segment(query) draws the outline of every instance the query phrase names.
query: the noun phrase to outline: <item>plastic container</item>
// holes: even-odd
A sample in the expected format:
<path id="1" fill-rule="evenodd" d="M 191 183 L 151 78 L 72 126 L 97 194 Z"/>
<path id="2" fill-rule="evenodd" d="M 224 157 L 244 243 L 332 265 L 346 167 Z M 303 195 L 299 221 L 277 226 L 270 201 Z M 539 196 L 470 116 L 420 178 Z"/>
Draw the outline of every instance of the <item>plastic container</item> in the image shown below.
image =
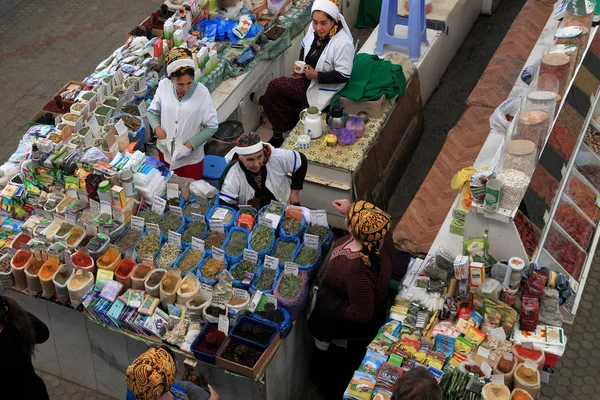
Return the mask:
<path id="1" fill-rule="evenodd" d="M 14 276 L 13 275 L 12 270 L 7 271 L 9 272 L 0 272 L 0 288 L 4 290 L 7 290 L 15 284 Z M 2 260 L 8 259 L 10 262 L 10 254 L 6 254 L 1 257 L 0 258 L 0 262 L 2 262 Z"/>
<path id="2" fill-rule="evenodd" d="M 136 264 L 135 260 L 132 260 L 128 258 L 123 258 L 115 271 L 115 280 L 119 282 L 123 285 L 124 290 L 131 288 L 132 283 L 131 278 L 134 268 Z"/>
<path id="3" fill-rule="evenodd" d="M 199 345 L 204 339 L 208 331 L 211 327 L 215 327 L 218 325 L 214 323 L 206 323 L 201 332 L 194 341 L 191 346 L 192 353 L 193 353 L 195 358 L 199 360 L 212 365 L 216 365 L 216 358 L 222 349 L 222 348 L 227 341 L 227 336 L 223 341 L 218 347 L 213 354 L 209 354 L 198 351 L 197 349 Z"/>
<path id="4" fill-rule="evenodd" d="M 291 318 L 289 312 L 284 308 L 279 307 L 278 310 L 283 314 L 284 318 L 282 322 L 278 325 L 280 333 L 280 336 L 282 339 L 288 336 L 291 331 L 293 326 Z M 251 313 L 250 317 L 257 320 L 270 323 L 275 324 L 274 322 L 269 320 L 262 317 L 257 313 Z"/>
<path id="5" fill-rule="evenodd" d="M 56 292 L 55 287 L 53 281 L 54 275 L 58 272 L 60 265 L 58 259 L 51 257 L 43 264 L 39 271 L 38 275 L 40 282 L 42 290 L 42 296 L 46 299 L 53 298 Z"/>
<path id="6" fill-rule="evenodd" d="M 123 170 L 120 174 L 119 178 L 120 178 L 121 185 L 123 188 L 125 192 L 125 196 L 128 197 L 134 196 L 133 195 L 135 191 L 135 188 L 133 180 L 133 174 L 131 171 L 127 170 Z"/>
<path id="7" fill-rule="evenodd" d="M 132 271 L 131 276 L 131 285 L 132 289 L 139 290 L 145 290 L 145 281 L 149 273 L 154 269 L 153 265 L 146 263 L 142 263 L 135 265 Z"/>
<path id="8" fill-rule="evenodd" d="M 105 180 L 101 182 L 100 183 L 97 189 L 97 191 L 98 197 L 100 201 L 104 201 L 108 202 L 112 204 L 112 200 L 110 192 L 110 181 L 106 180 Z"/>
<path id="9" fill-rule="evenodd" d="M 25 274 L 25 270 L 31 263 L 33 259 L 33 255 L 30 251 L 20 250 L 12 257 L 11 262 L 11 268 L 15 282 L 15 287 L 20 290 L 27 288 L 27 280 Z"/>
<path id="10" fill-rule="evenodd" d="M 71 261 L 75 268 L 85 270 L 95 275 L 96 273 L 96 268 L 94 259 L 90 255 L 85 252 L 81 251 L 77 251 L 77 252 L 71 255 Z"/>
<path id="11" fill-rule="evenodd" d="M 109 238 L 103 235 L 98 234 L 87 243 L 86 248 L 91 257 L 97 260 L 101 255 L 105 253 L 108 248 L 110 244 Z"/>
<path id="12" fill-rule="evenodd" d="M 65 304 L 69 302 L 69 293 L 67 287 L 67 282 L 74 272 L 74 269 L 71 267 L 66 265 L 62 265 L 54 276 L 52 280 L 55 287 L 56 294 L 60 302 Z"/>
<path id="13" fill-rule="evenodd" d="M 55 236 L 56 241 L 66 241 L 66 238 L 70 235 L 71 231 L 74 227 L 75 226 L 66 222 L 63 222 L 58 230 L 56 231 Z"/>
<path id="14" fill-rule="evenodd" d="M 167 271 L 166 269 L 153 269 L 146 277 L 144 282 L 144 286 L 146 293 L 154 297 L 159 298 L 160 296 L 160 284 L 165 275 L 166 275 Z"/>
<path id="15" fill-rule="evenodd" d="M 242 342 L 249 343 L 264 350 L 266 350 L 269 346 L 275 337 L 280 328 L 277 325 L 269 321 L 256 319 L 245 316 L 241 316 L 238 320 L 236 324 L 230 333 L 230 336 Z M 254 328 L 258 327 L 262 328 L 271 334 L 267 344 L 262 344 L 242 337 L 242 325 L 249 325 Z"/>
<path id="16" fill-rule="evenodd" d="M 103 269 L 109 271 L 115 271 L 121 262 L 122 259 L 120 250 L 115 246 L 109 246 L 109 247 L 100 258 L 97 259 L 96 264 L 99 269 Z"/>

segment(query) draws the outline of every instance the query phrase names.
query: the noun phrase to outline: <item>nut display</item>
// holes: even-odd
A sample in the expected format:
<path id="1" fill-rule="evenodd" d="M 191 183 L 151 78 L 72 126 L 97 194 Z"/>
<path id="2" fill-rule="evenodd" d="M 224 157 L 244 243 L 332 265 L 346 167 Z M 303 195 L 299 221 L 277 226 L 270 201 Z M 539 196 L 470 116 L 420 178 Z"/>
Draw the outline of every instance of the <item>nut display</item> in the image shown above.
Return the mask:
<path id="1" fill-rule="evenodd" d="M 156 260 L 157 267 L 162 268 L 168 268 L 172 267 L 177 258 L 180 254 L 180 248 L 178 244 L 174 243 L 166 243 L 162 248 Z"/>

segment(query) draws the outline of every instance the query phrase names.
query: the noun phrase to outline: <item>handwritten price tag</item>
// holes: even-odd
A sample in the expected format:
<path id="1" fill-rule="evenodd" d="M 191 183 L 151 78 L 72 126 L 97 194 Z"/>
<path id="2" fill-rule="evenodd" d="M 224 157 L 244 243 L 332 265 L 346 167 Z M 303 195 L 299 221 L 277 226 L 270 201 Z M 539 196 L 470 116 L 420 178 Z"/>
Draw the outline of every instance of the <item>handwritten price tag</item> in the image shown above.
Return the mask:
<path id="1" fill-rule="evenodd" d="M 203 252 L 205 247 L 204 248 L 205 244 L 204 241 L 196 237 L 192 237 L 192 242 L 191 244 L 192 250 L 201 251 Z"/>
<path id="2" fill-rule="evenodd" d="M 176 243 L 180 248 L 181 246 L 181 234 L 173 231 L 169 231 L 168 234 L 168 242 L 171 243 Z"/>
<path id="3" fill-rule="evenodd" d="M 152 211 L 156 213 L 161 216 L 164 212 L 167 203 L 166 200 L 161 198 L 157 196 L 155 196 L 152 205 Z"/>
<path id="4" fill-rule="evenodd" d="M 160 236 L 160 229 L 158 224 L 147 223 L 146 226 L 147 230 L 151 233 L 155 235 Z"/>
<path id="5" fill-rule="evenodd" d="M 319 245 L 319 237 L 315 235 L 308 234 L 304 234 L 304 244 L 308 247 L 314 249 L 318 249 Z"/>
<path id="6" fill-rule="evenodd" d="M 132 216 L 131 219 L 131 225 L 132 229 L 134 229 L 138 231 L 142 231 L 144 228 L 145 222 L 144 218 L 136 216 Z"/>
<path id="7" fill-rule="evenodd" d="M 258 253 L 252 250 L 245 248 L 243 254 L 243 259 L 252 262 L 253 264 L 257 264 L 258 262 Z"/>
<path id="8" fill-rule="evenodd" d="M 296 276 L 298 275 L 298 265 L 294 263 L 290 262 L 285 262 L 284 265 L 284 275 L 291 275 L 289 274 Z"/>
<path id="9" fill-rule="evenodd" d="M 219 261 L 224 262 L 225 256 L 225 254 L 223 250 L 215 247 L 213 245 L 212 252 L 212 256 L 213 258 L 218 260 Z"/>
<path id="10" fill-rule="evenodd" d="M 278 259 L 268 255 L 265 256 L 264 266 L 267 268 L 274 269 L 272 270 L 277 270 L 279 264 L 279 260 Z"/>
<path id="11" fill-rule="evenodd" d="M 325 210 L 311 210 L 310 215 L 310 220 L 311 224 L 317 224 L 326 227 L 328 227 L 327 214 Z"/>
<path id="12" fill-rule="evenodd" d="M 212 219 L 210 222 L 210 228 L 211 230 L 219 233 L 223 233 L 225 232 L 223 220 L 218 220 Z"/>

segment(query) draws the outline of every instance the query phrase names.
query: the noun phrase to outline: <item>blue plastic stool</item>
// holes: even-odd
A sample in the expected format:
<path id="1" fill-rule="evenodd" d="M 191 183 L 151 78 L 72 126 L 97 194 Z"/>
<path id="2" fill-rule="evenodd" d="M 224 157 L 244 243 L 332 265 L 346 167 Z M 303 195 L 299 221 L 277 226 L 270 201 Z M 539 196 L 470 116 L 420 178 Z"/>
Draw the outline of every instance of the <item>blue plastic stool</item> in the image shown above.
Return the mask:
<path id="1" fill-rule="evenodd" d="M 215 187 L 219 188 L 219 181 L 227 165 L 224 157 L 213 155 L 206 155 L 204 158 L 204 162 L 203 179 Z"/>
<path id="2" fill-rule="evenodd" d="M 398 0 L 383 0 L 380 17 L 380 21 L 376 46 L 374 54 L 379 55 L 383 55 L 383 48 L 385 44 L 407 48 L 409 52 L 409 57 L 411 61 L 416 62 L 420 56 L 420 47 L 422 42 L 428 47 L 426 27 L 426 17 L 425 0 L 409 0 L 409 12 L 408 19 L 398 15 Z M 408 26 L 408 32 L 407 37 L 401 38 L 394 36 L 395 25 L 403 25 Z"/>

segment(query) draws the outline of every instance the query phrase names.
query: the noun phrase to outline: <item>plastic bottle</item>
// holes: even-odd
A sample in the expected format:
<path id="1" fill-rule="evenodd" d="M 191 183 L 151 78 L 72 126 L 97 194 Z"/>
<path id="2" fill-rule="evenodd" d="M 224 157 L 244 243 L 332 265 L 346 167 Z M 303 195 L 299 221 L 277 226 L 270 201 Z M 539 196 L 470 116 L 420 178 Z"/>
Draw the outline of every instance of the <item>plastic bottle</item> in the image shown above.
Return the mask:
<path id="1" fill-rule="evenodd" d="M 104 201 L 111 202 L 110 186 L 110 182 L 108 180 L 104 180 L 98 185 L 97 194 L 98 192 L 98 197 L 100 201 Z"/>
<path id="2" fill-rule="evenodd" d="M 175 31 L 175 28 L 173 22 L 170 20 L 169 20 L 164 23 L 163 38 L 168 40 L 169 39 L 173 38 L 173 35 Z"/>

